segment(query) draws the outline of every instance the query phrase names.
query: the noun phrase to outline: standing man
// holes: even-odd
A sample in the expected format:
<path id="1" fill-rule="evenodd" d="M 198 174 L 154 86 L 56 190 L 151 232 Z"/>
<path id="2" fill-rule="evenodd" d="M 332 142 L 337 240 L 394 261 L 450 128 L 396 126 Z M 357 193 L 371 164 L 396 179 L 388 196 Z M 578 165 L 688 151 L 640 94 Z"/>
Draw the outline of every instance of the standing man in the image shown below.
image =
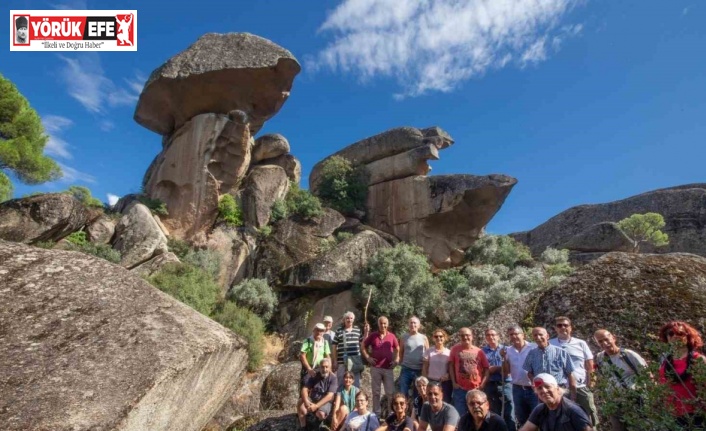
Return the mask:
<path id="1" fill-rule="evenodd" d="M 574 369 L 573 373 L 576 380 L 576 396 L 575 400 L 586 412 L 591 420 L 592 426 L 597 428 L 598 424 L 598 416 L 593 394 L 590 388 L 593 386 L 592 376 L 594 368 L 593 354 L 585 341 L 571 336 L 572 330 L 571 322 L 569 318 L 565 316 L 560 316 L 555 318 L 555 326 L 558 337 L 550 339 L 550 344 L 563 349 L 569 354 Z"/>
<path id="2" fill-rule="evenodd" d="M 454 431 L 459 421 L 459 415 L 455 408 L 449 404 L 443 401 L 443 392 L 439 382 L 432 381 L 427 385 L 427 401 L 422 407 L 419 419 L 419 423 L 417 430 L 426 430 L 429 428 L 433 431 Z"/>
<path id="3" fill-rule="evenodd" d="M 532 412 L 528 420 L 519 431 L 536 431 L 540 429 L 543 431 L 593 431 L 588 417 L 582 408 L 575 403 L 569 400 L 564 397 L 564 391 L 559 386 L 555 378 L 551 374 L 542 373 L 533 378 L 533 384 L 538 397 L 542 402 Z"/>
<path id="4" fill-rule="evenodd" d="M 503 363 L 504 372 L 510 374 L 512 379 L 512 391 L 514 411 L 517 425 L 521 427 L 527 420 L 531 412 L 537 405 L 539 401 L 533 389 L 532 384 L 523 366 L 529 352 L 537 347 L 536 343 L 526 342 L 524 332 L 519 325 L 508 327 L 507 334 L 512 344 L 505 349 L 504 365 Z"/>
<path id="5" fill-rule="evenodd" d="M 381 408 L 380 404 L 381 394 L 381 382 L 384 386 L 384 392 L 388 397 L 389 402 L 391 402 L 394 389 L 394 368 L 399 362 L 399 343 L 395 335 L 388 331 L 389 322 L 386 316 L 381 316 L 378 320 L 378 331 L 370 333 L 364 341 L 362 347 L 362 353 L 363 357 L 371 366 L 371 376 L 373 403 L 373 411 L 377 416 L 381 417 Z"/>
<path id="6" fill-rule="evenodd" d="M 558 386 L 563 389 L 569 388 L 572 402 L 576 399 L 576 380 L 573 375 L 574 367 L 567 352 L 562 349 L 550 344 L 548 334 L 545 328 L 541 327 L 535 327 L 532 331 L 532 335 L 537 345 L 536 349 L 530 350 L 523 365 L 523 369 L 527 372 L 528 377 L 532 382 L 537 375 L 545 373 L 552 375 L 556 381 Z"/>
<path id="7" fill-rule="evenodd" d="M 505 421 L 501 417 L 490 410 L 489 400 L 484 392 L 479 390 L 472 390 L 467 393 L 467 407 L 469 412 L 460 419 L 457 431 L 508 431 Z"/>
<path id="8" fill-rule="evenodd" d="M 331 345 L 332 345 L 336 334 L 336 332 L 332 330 L 333 323 L 333 319 L 332 316 L 325 316 L 323 319 L 323 323 L 325 327 L 325 331 L 323 335 L 325 340 Z"/>
<path id="9" fill-rule="evenodd" d="M 363 340 L 363 335 L 359 327 L 354 325 L 355 315 L 349 311 L 344 314 L 342 327 L 339 327 L 333 340 L 332 345 L 332 356 L 335 362 L 333 368 L 337 375 L 338 381 L 343 382 L 343 376 L 346 371 L 345 360 L 348 357 L 358 357 L 357 361 L 362 361 L 360 345 Z M 360 390 L 360 382 L 361 372 L 354 372 L 354 385 Z"/>
<path id="10" fill-rule="evenodd" d="M 421 325 L 418 317 L 414 316 L 409 319 L 408 324 L 409 332 L 402 336 L 400 347 L 400 354 L 401 372 L 399 378 L 400 392 L 410 399 L 409 389 L 412 389 L 412 400 L 417 398 L 418 394 L 415 383 L 417 377 L 420 377 L 422 373 L 424 353 L 429 347 L 429 341 L 425 334 L 418 333 Z"/>
<path id="11" fill-rule="evenodd" d="M 514 418 L 512 395 L 512 385 L 510 376 L 508 371 L 503 371 L 503 356 L 508 346 L 499 343 L 500 338 L 498 332 L 492 328 L 485 329 L 485 336 L 486 344 L 481 348 L 486 356 L 490 365 L 488 382 L 485 387 L 484 391 L 486 395 L 492 412 L 503 417 L 509 430 L 516 431 L 516 426 Z"/>
<path id="12" fill-rule="evenodd" d="M 616 394 L 624 394 L 635 389 L 635 377 L 647 368 L 647 363 L 639 354 L 629 349 L 620 348 L 617 344 L 614 336 L 608 331 L 604 329 L 599 329 L 594 334 L 594 340 L 603 350 L 596 355 L 596 360 L 599 377 L 608 379 L 610 386 L 614 389 Z M 623 420 L 625 410 L 631 407 L 631 403 L 637 401 L 639 397 L 623 397 L 617 397 L 621 403 L 619 410 L 613 415 L 609 416 L 612 431 L 627 431 L 628 428 Z"/>
<path id="13" fill-rule="evenodd" d="M 337 378 L 331 371 L 331 360 L 325 357 L 320 364 L 320 370 L 314 376 L 308 377 L 304 385 L 301 390 L 299 403 L 297 409 L 300 430 L 304 430 L 306 425 L 306 415 L 310 413 L 314 414 L 320 421 L 324 421 L 332 411 L 332 401 L 337 390 Z"/>
<path id="14" fill-rule="evenodd" d="M 466 402 L 466 395 L 469 390 L 476 389 L 483 390 L 486 385 L 489 374 L 489 364 L 487 358 L 481 349 L 473 345 L 473 337 L 470 329 L 464 327 L 458 331 L 460 342 L 451 348 L 448 365 L 453 388 L 452 399 L 459 416 L 468 413 Z"/>

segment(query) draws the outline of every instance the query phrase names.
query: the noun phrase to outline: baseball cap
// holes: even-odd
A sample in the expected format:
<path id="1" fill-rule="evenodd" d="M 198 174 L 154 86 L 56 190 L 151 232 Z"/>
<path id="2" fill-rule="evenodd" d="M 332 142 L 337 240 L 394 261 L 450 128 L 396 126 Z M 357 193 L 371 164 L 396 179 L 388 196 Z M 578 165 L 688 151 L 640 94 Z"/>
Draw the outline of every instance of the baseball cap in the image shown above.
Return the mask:
<path id="1" fill-rule="evenodd" d="M 329 322 L 333 323 L 333 318 L 330 316 L 325 316 L 323 319 L 323 321 L 324 323 Z"/>
<path id="2" fill-rule="evenodd" d="M 541 373 L 533 378 L 533 384 L 535 388 L 540 387 L 544 385 L 554 386 L 558 387 L 558 383 L 556 379 L 551 375 L 547 373 Z"/>
<path id="3" fill-rule="evenodd" d="M 325 326 L 321 323 L 317 323 L 314 328 L 314 329 L 318 330 L 325 331 Z"/>

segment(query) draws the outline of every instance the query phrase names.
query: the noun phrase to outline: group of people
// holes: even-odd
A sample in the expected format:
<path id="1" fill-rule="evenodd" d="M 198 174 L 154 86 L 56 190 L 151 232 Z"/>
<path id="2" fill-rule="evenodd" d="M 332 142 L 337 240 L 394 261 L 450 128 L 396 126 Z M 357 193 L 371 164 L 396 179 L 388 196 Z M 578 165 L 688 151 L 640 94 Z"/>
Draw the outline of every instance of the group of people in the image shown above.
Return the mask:
<path id="1" fill-rule="evenodd" d="M 309 414 L 330 424 L 330 429 L 340 431 L 536 431 L 591 431 L 597 429 L 599 418 L 592 391 L 597 379 L 606 378 L 606 384 L 630 390 L 634 389 L 636 377 L 646 371 L 647 363 L 638 353 L 618 346 L 615 336 L 605 329 L 595 330 L 594 339 L 602 350 L 594 356 L 586 341 L 572 336 L 571 320 L 565 316 L 556 317 L 554 327 L 557 336 L 551 339 L 546 328 L 536 327 L 530 332 L 534 342 L 527 341 L 522 327 L 512 326 L 506 329 L 508 344 L 500 343 L 500 334 L 493 327 L 485 330 L 485 344 L 481 347 L 474 345 L 473 334 L 469 327 L 458 330 L 458 343 L 448 348 L 449 335 L 440 327 L 431 332 L 431 342 L 421 331 L 421 322 L 416 316 L 408 320 L 408 331 L 398 339 L 389 329 L 389 320 L 383 316 L 377 320 L 377 331 L 371 331 L 367 324 L 361 329 L 355 325 L 355 315 L 347 311 L 339 328 L 332 330 L 333 319 L 329 316 L 315 326 L 312 336 L 303 342 L 300 354 L 302 366 L 301 394 L 297 409 L 300 427 L 304 428 Z M 694 367 L 706 365 L 706 357 L 701 353 L 703 343 L 699 332 L 686 322 L 674 321 L 662 326 L 659 338 L 672 346 L 672 353 L 662 361 L 657 379 L 671 389 L 665 401 L 676 421 L 686 429 L 701 429 L 704 425 L 704 399 L 699 397 L 706 388 L 698 388 L 693 375 Z M 624 418 L 625 412 L 617 410 L 603 429 L 622 431 L 630 429 Z M 366 363 L 370 367 L 372 400 L 360 386 L 361 374 Z M 382 418 L 382 392 L 387 396 L 389 416 Z M 393 371 L 398 365 L 400 369 L 397 389 Z"/>

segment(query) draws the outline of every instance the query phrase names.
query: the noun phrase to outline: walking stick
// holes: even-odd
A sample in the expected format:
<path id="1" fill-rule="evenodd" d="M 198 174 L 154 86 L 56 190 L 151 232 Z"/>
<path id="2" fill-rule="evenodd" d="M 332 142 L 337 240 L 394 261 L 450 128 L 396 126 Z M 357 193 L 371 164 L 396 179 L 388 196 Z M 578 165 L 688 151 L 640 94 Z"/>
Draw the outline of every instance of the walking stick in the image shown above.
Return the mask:
<path id="1" fill-rule="evenodd" d="M 366 305 L 365 304 L 364 313 L 364 320 L 365 324 L 369 326 L 367 318 L 368 310 L 369 305 L 371 300 L 373 289 L 371 286 L 370 290 Z"/>

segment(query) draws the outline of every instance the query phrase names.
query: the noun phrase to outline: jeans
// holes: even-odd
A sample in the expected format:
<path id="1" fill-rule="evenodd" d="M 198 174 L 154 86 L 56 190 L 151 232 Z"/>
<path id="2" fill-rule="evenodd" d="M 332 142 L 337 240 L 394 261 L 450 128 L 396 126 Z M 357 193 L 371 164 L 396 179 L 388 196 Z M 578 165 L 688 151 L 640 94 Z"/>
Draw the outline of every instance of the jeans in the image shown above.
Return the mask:
<path id="1" fill-rule="evenodd" d="M 469 412 L 466 403 L 466 395 L 468 391 L 464 389 L 460 389 L 454 388 L 452 394 L 453 405 L 457 411 L 460 417 Z"/>
<path id="2" fill-rule="evenodd" d="M 403 366 L 402 365 L 401 372 L 399 378 L 399 386 L 400 392 L 406 396 L 409 400 L 410 395 L 409 393 L 410 387 L 412 390 L 412 400 L 418 396 L 418 392 L 415 383 L 416 378 L 421 375 L 421 370 L 416 370 Z"/>
<path id="3" fill-rule="evenodd" d="M 514 417 L 512 394 L 512 386 L 509 382 L 502 384 L 499 382 L 489 382 L 486 386 L 484 390 L 489 402 L 491 411 L 502 416 L 505 421 L 509 431 L 514 431 L 517 429 Z"/>
<path id="4" fill-rule="evenodd" d="M 392 369 L 386 369 L 374 367 L 370 367 L 372 389 L 373 411 L 376 415 L 381 416 L 381 408 L 380 404 L 381 398 L 381 383 L 383 384 L 385 393 L 388 397 L 388 403 L 391 403 L 394 389 L 394 373 Z M 388 411 L 390 411 L 388 404 Z"/>
<path id="5" fill-rule="evenodd" d="M 520 427 L 526 422 L 534 408 L 538 405 L 539 401 L 534 391 L 531 387 L 526 387 L 512 384 L 512 395 L 517 426 Z"/>

